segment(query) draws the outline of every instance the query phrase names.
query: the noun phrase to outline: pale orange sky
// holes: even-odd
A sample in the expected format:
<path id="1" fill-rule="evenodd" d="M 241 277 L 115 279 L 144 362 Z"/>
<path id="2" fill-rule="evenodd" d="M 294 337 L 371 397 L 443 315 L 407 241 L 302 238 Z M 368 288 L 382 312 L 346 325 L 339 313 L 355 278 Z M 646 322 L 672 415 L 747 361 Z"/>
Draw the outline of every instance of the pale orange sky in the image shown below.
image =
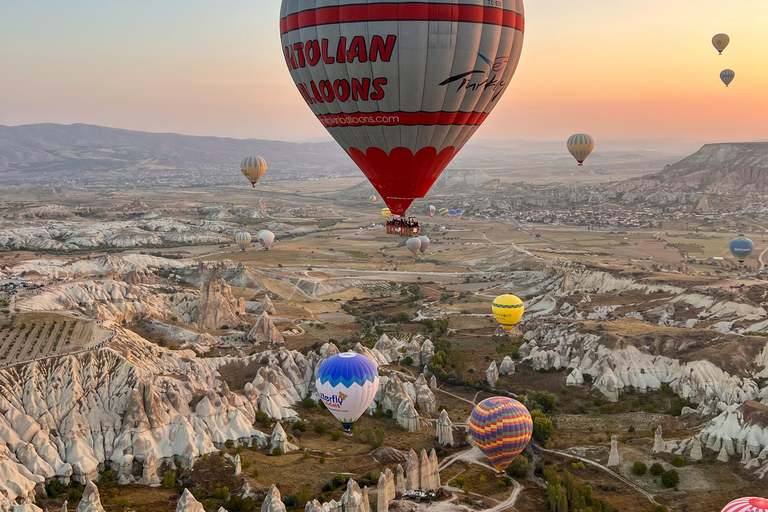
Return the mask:
<path id="1" fill-rule="evenodd" d="M 279 0 L 188 0 L 105 2 L 98 0 L 12 0 L 4 2 L 0 29 L 0 124 L 12 125 L 41 122 L 86 123 L 149 131 L 170 131 L 188 134 L 292 140 L 314 139 L 327 135 L 294 88 L 281 54 L 278 31 Z M 490 139 L 563 139 L 575 132 L 587 132 L 598 138 L 675 138 L 709 141 L 768 139 L 768 1 L 764 0 L 582 0 L 576 3 L 559 0 L 529 0 L 526 4 L 526 39 L 521 62 L 511 88 L 475 137 Z M 732 43 L 721 57 L 709 42 L 716 32 L 728 32 Z M 737 72 L 735 82 L 727 90 L 719 80 L 720 71 L 727 67 Z"/>

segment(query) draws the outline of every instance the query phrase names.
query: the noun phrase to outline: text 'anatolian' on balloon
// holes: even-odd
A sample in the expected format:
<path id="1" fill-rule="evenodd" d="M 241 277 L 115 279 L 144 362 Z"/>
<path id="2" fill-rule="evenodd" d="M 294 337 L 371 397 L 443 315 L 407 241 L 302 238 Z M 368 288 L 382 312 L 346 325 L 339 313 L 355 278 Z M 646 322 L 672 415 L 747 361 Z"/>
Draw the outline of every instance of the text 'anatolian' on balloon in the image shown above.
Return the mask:
<path id="1" fill-rule="evenodd" d="M 337 42 L 335 54 L 329 52 L 330 43 L 329 39 L 311 40 L 304 43 L 298 42 L 284 48 L 286 63 L 291 71 L 300 68 L 316 66 L 322 60 L 324 64 L 364 62 L 370 61 L 375 62 L 379 60 L 386 62 L 390 62 L 398 37 L 394 35 L 387 35 L 385 40 L 381 35 L 374 35 L 369 46 L 364 36 L 354 36 L 347 45 L 347 37 L 341 36 Z"/>

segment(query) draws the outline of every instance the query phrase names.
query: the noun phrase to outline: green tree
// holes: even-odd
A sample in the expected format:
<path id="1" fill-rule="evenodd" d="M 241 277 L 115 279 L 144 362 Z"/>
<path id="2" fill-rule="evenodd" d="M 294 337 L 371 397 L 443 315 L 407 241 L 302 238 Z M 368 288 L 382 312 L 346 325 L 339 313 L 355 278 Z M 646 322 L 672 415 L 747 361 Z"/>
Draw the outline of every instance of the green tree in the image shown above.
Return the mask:
<path id="1" fill-rule="evenodd" d="M 686 464 L 686 459 L 682 456 L 677 455 L 679 456 L 674 456 L 671 461 L 672 465 L 676 467 L 684 467 Z"/>
<path id="2" fill-rule="evenodd" d="M 297 507 L 303 509 L 306 504 L 311 498 L 311 492 L 309 486 L 305 485 L 296 495 L 297 503 Z"/>
<path id="3" fill-rule="evenodd" d="M 280 456 L 283 454 L 282 450 L 278 447 L 274 447 L 271 453 L 274 456 Z"/>
<path id="4" fill-rule="evenodd" d="M 647 466 L 644 462 L 636 461 L 633 466 L 632 469 L 632 473 L 637 476 L 642 476 L 646 474 L 647 470 Z"/>
<path id="5" fill-rule="evenodd" d="M 661 481 L 663 486 L 667 488 L 671 488 L 676 487 L 679 483 L 679 476 L 676 470 L 672 469 L 664 472 L 661 476 Z"/>
<path id="6" fill-rule="evenodd" d="M 524 478 L 528 476 L 532 469 L 532 465 L 525 456 L 519 455 L 509 465 L 506 469 L 507 474 L 513 477 L 518 478 Z"/>
<path id="7" fill-rule="evenodd" d="M 539 409 L 545 413 L 550 413 L 556 408 L 556 400 L 554 395 L 545 391 L 540 392 L 536 392 L 529 394 L 526 398 L 526 405 L 529 410 L 535 409 Z"/>
<path id="8" fill-rule="evenodd" d="M 546 467 L 543 471 L 543 475 L 548 484 L 548 485 L 552 486 L 556 485 L 560 483 L 560 479 L 559 479 L 557 466 L 551 465 Z"/>
<path id="9" fill-rule="evenodd" d="M 175 472 L 171 471 L 165 471 L 163 479 L 161 484 L 162 488 L 169 489 L 176 487 L 176 476 Z"/>
<path id="10" fill-rule="evenodd" d="M 317 434 L 321 435 L 326 433 L 328 429 L 328 427 L 323 423 L 321 422 L 314 425 L 314 432 Z"/>
<path id="11" fill-rule="evenodd" d="M 569 503 L 572 503 L 574 495 L 576 488 L 573 476 L 570 472 L 566 471 L 563 476 L 562 480 L 563 482 L 563 486 L 566 491 L 566 495 Z"/>
<path id="12" fill-rule="evenodd" d="M 532 410 L 531 414 L 533 421 L 533 439 L 544 447 L 555 429 L 554 423 L 548 418 L 545 415 L 541 410 Z"/>
<path id="13" fill-rule="evenodd" d="M 651 468 L 650 466 L 650 471 L 651 475 L 655 476 L 659 476 L 663 474 L 664 473 L 664 469 L 662 465 L 659 462 L 652 464 Z"/>

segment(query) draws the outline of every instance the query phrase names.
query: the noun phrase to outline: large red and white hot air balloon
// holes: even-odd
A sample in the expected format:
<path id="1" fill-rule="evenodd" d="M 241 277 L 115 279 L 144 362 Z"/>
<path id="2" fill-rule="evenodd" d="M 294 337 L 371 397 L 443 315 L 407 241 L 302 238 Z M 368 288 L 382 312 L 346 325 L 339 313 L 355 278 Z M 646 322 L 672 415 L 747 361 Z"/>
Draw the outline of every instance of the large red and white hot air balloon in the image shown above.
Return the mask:
<path id="1" fill-rule="evenodd" d="M 496 106 L 512 79 L 522 51 L 524 21 L 523 0 L 432 0 L 428 2 L 401 0 L 282 0 L 280 23 L 281 40 L 286 63 L 301 95 L 318 119 L 361 169 L 395 215 L 403 215 L 414 199 L 424 197 L 441 173 Z"/>

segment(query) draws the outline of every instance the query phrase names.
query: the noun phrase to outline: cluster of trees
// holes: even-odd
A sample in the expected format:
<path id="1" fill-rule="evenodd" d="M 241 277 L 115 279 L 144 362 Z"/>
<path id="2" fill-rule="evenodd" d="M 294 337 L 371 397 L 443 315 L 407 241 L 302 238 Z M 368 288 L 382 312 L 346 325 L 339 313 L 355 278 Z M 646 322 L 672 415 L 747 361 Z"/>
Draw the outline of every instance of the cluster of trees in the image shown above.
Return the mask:
<path id="1" fill-rule="evenodd" d="M 679 483 L 679 474 L 675 469 L 665 470 L 661 463 L 656 462 L 650 468 L 650 474 L 655 477 L 659 477 L 663 486 L 667 488 L 675 488 Z M 644 476 L 648 471 L 647 465 L 642 462 L 638 461 L 633 464 L 632 472 L 636 476 Z M 686 465 L 685 457 L 677 456 L 672 458 L 672 464 L 676 467 L 682 467 Z"/>
<path id="2" fill-rule="evenodd" d="M 444 379 L 448 379 L 448 374 L 445 368 L 450 363 L 451 349 L 450 341 L 443 339 L 438 339 L 434 342 L 435 348 L 435 353 L 430 360 L 428 367 L 429 371 L 436 375 L 437 378 Z M 447 318 L 445 324 L 447 330 Z"/>
<path id="3" fill-rule="evenodd" d="M 566 471 L 561 479 L 556 466 L 549 466 L 544 471 L 544 476 L 547 482 L 547 489 L 548 507 L 551 512 L 613 512 L 614 508 L 609 502 L 597 499 L 594 495 L 592 487 L 588 485 L 576 486 L 573 475 Z"/>

